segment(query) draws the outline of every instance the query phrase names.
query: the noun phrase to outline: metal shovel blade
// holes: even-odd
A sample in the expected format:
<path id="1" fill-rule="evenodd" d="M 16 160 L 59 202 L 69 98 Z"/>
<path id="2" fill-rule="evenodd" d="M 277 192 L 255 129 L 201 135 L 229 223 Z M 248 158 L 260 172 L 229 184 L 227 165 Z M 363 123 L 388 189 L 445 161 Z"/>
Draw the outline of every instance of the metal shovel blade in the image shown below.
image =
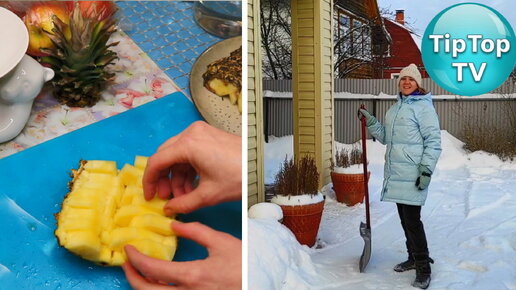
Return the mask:
<path id="1" fill-rule="evenodd" d="M 359 264 L 360 272 L 363 273 L 370 259 L 371 255 L 371 231 L 367 226 L 365 223 L 361 222 L 360 227 L 360 234 L 364 240 L 364 247 L 360 260 Z"/>

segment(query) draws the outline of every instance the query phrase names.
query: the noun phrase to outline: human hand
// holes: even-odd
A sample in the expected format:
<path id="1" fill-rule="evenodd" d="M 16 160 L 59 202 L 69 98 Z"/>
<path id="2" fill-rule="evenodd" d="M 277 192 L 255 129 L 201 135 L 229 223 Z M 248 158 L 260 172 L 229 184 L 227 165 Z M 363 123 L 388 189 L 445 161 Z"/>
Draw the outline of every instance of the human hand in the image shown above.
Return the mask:
<path id="1" fill-rule="evenodd" d="M 242 152 L 241 137 L 233 135 L 213 127 L 204 122 L 199 121 L 192 124 L 180 134 L 169 139 L 158 148 L 157 152 L 150 157 L 143 178 L 143 187 L 146 200 L 152 199 L 156 194 L 163 199 L 168 199 L 172 193 L 173 197 L 165 206 L 165 214 L 170 215 L 177 213 L 188 213 L 202 207 L 214 205 L 222 202 L 241 199 L 242 193 Z M 194 180 L 199 174 L 199 184 L 194 189 Z"/>
<path id="2" fill-rule="evenodd" d="M 129 245 L 124 248 L 128 259 L 122 266 L 128 281 L 134 289 L 165 289 L 169 288 L 190 289 L 242 289 L 242 241 L 228 234 L 214 230 L 207 226 L 199 223 L 188 223 L 172 222 L 172 229 L 178 235 L 192 240 L 207 248 L 209 256 L 203 260 L 180 262 L 167 261 L 151 258 L 137 251 L 134 247 Z M 168 284 L 173 282 L 174 286 Z"/>
<path id="3" fill-rule="evenodd" d="M 432 172 L 425 166 L 420 164 L 418 168 L 419 168 L 419 176 L 416 180 L 415 186 L 420 190 L 423 190 L 428 187 L 429 184 L 431 180 L 431 176 Z"/>
<path id="4" fill-rule="evenodd" d="M 362 117 L 365 117 L 366 121 L 366 126 L 371 126 L 375 124 L 377 120 L 376 119 L 375 117 L 370 114 L 367 110 L 363 109 L 359 109 L 357 113 L 358 115 L 359 120 L 361 120 Z"/>

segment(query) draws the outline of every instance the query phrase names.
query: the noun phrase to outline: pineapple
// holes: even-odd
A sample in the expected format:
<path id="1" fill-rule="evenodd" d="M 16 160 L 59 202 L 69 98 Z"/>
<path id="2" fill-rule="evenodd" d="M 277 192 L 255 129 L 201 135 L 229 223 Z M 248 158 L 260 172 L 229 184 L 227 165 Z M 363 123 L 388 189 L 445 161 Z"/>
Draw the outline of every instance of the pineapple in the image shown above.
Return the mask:
<path id="1" fill-rule="evenodd" d="M 118 58 L 116 53 L 108 48 L 118 45 L 118 42 L 107 44 L 110 37 L 116 30 L 115 26 L 116 20 L 113 15 L 117 9 L 110 10 L 107 18 L 100 20 L 100 15 L 106 14 L 105 8 L 96 14 L 92 13 L 84 17 L 81 12 L 79 2 L 76 2 L 75 7 L 70 13 L 69 25 L 53 15 L 54 28 L 46 33 L 54 45 L 48 48 L 43 48 L 41 51 L 49 55 L 41 58 L 41 62 L 47 64 L 57 73 L 52 81 L 55 97 L 61 104 L 65 104 L 71 107 L 90 107 L 96 104 L 100 99 L 101 93 L 114 78 L 114 73 L 108 72 L 105 68 Z"/>
<path id="2" fill-rule="evenodd" d="M 147 161 L 146 157 L 136 156 L 134 166 L 127 164 L 118 172 L 116 162 L 110 161 L 81 161 L 78 170 L 72 170 L 72 180 L 69 184 L 70 192 L 64 199 L 61 212 L 56 214 L 57 226 L 55 233 L 60 245 L 85 259 L 104 265 L 114 266 L 123 264 L 127 260 L 123 247 L 128 244 L 132 245 L 144 254 L 158 259 L 169 260 L 173 258 L 177 245 L 177 238 L 171 229 L 172 218 L 164 216 L 163 207 L 167 201 L 156 197 L 150 201 L 145 201 L 141 181 Z"/>
<path id="3" fill-rule="evenodd" d="M 228 96 L 230 99 L 230 104 L 237 105 L 240 113 L 242 112 L 242 102 L 241 93 L 242 87 L 241 83 L 242 73 L 242 46 L 240 48 L 230 53 L 230 56 L 218 60 L 208 65 L 207 70 L 203 75 L 204 85 L 207 89 L 219 96 Z"/>

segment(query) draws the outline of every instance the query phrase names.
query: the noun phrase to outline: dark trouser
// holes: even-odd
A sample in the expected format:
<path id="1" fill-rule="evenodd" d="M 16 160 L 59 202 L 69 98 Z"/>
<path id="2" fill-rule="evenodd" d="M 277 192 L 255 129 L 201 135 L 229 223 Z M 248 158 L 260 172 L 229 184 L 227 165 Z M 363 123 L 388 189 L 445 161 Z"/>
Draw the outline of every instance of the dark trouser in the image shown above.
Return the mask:
<path id="1" fill-rule="evenodd" d="M 417 206 L 401 204 L 397 203 L 397 207 L 402 227 L 404 231 L 406 239 L 407 250 L 409 254 L 410 259 L 414 253 L 423 253 L 428 254 L 427 242 L 423 224 L 420 218 L 421 206 Z"/>

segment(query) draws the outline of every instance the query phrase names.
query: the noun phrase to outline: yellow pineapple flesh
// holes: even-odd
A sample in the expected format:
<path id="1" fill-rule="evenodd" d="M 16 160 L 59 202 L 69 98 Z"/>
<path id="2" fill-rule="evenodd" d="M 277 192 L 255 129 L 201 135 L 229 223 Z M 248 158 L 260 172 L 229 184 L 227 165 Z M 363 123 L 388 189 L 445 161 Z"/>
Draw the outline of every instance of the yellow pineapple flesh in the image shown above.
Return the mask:
<path id="1" fill-rule="evenodd" d="M 142 178 L 147 161 L 146 157 L 136 156 L 134 166 L 127 164 L 119 172 L 115 161 L 81 161 L 79 169 L 71 171 L 73 180 L 69 183 L 70 191 L 64 199 L 60 213 L 56 214 L 57 226 L 55 233 L 60 245 L 83 258 L 104 265 L 116 266 L 124 263 L 127 259 L 123 247 L 129 244 L 134 246 L 141 252 L 156 259 L 171 260 L 177 247 L 177 238 L 170 228 L 174 218 L 164 216 L 163 207 L 167 201 L 156 197 L 150 201 L 145 201 L 142 186 Z"/>

